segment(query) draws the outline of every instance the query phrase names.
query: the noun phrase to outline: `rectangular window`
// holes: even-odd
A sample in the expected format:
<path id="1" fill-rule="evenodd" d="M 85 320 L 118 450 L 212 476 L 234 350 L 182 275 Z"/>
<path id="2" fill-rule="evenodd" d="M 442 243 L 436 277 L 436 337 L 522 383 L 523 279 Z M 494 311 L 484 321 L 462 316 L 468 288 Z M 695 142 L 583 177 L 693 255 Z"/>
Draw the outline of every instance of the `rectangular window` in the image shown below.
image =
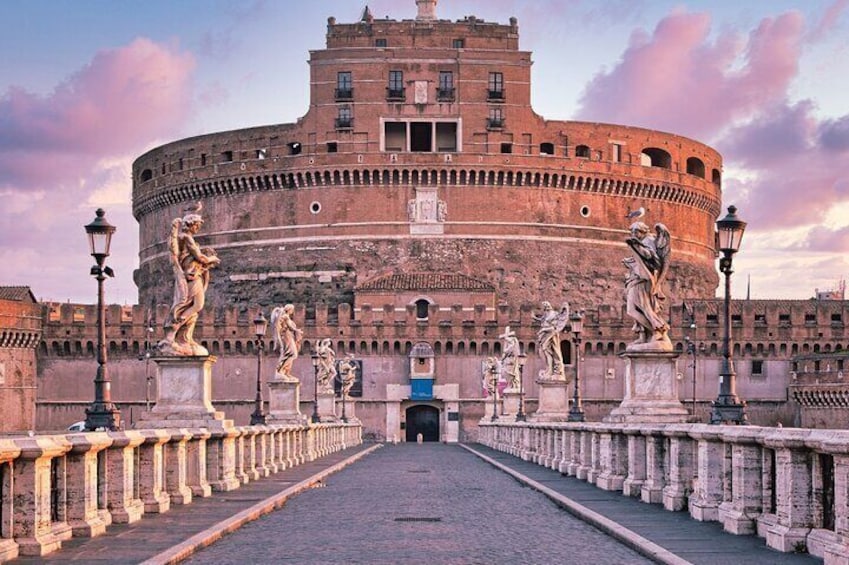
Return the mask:
<path id="1" fill-rule="evenodd" d="M 392 99 L 404 99 L 403 72 L 396 70 L 389 71 L 387 91 L 387 98 Z"/>
<path id="2" fill-rule="evenodd" d="M 612 162 L 622 162 L 622 145 L 618 144 L 612 144 Z"/>
<path id="3" fill-rule="evenodd" d="M 337 142 L 327 142 L 327 152 L 330 153 L 335 153 L 338 151 L 338 147 Z"/>
<path id="4" fill-rule="evenodd" d="M 501 153 L 504 154 L 511 154 L 512 152 L 512 143 L 508 143 L 504 142 L 506 143 L 501 143 Z"/>
<path id="5" fill-rule="evenodd" d="M 232 162 L 233 160 L 233 152 L 231 151 L 225 151 L 223 152 L 222 153 L 222 162 Z"/>
<path id="6" fill-rule="evenodd" d="M 491 100 L 504 100 L 504 91 L 503 74 L 500 72 L 489 72 L 488 93 L 488 98 Z"/>
<path id="7" fill-rule="evenodd" d="M 763 314 L 755 314 L 754 319 L 755 324 L 758 325 L 766 325 L 766 316 Z"/>
<path id="8" fill-rule="evenodd" d="M 338 116 L 336 122 L 336 129 L 348 129 L 352 128 L 352 112 L 350 106 L 340 106 L 338 112 Z"/>
<path id="9" fill-rule="evenodd" d="M 384 142 L 386 151 L 395 152 L 406 151 L 407 139 L 406 123 L 400 122 L 386 122 L 384 126 Z"/>
<path id="10" fill-rule="evenodd" d="M 379 38 L 375 40 L 375 46 L 380 48 L 384 48 L 387 47 L 387 39 L 383 38 Z"/>
<path id="11" fill-rule="evenodd" d="M 207 155 L 204 153 L 202 153 L 201 156 L 201 166 L 206 166 L 207 162 Z"/>
<path id="12" fill-rule="evenodd" d="M 779 314 L 779 325 L 782 326 L 790 326 L 791 324 L 791 318 L 789 314 Z"/>
<path id="13" fill-rule="evenodd" d="M 752 360 L 751 371 L 752 376 L 763 376 L 763 360 Z"/>
<path id="14" fill-rule="evenodd" d="M 454 38 L 452 42 L 452 47 L 456 49 L 461 49 L 465 47 L 465 40 L 461 38 Z"/>
<path id="15" fill-rule="evenodd" d="M 265 149 L 260 149 L 256 150 L 256 159 L 261 160 L 263 160 L 267 158 L 267 150 Z"/>
<path id="16" fill-rule="evenodd" d="M 436 139 L 437 151 L 442 152 L 453 152 L 457 151 L 457 123 L 453 122 L 438 122 L 436 125 Z"/>
<path id="17" fill-rule="evenodd" d="M 503 111 L 501 108 L 491 108 L 487 124 L 488 129 L 498 129 L 503 128 L 504 124 Z"/>
<path id="18" fill-rule="evenodd" d="M 812 325 L 816 323 L 816 315 L 814 314 L 805 314 L 805 324 L 808 325 Z"/>
<path id="19" fill-rule="evenodd" d="M 335 95 L 336 100 L 350 100 L 353 96 L 352 73 L 348 71 L 337 73 L 337 83 Z"/>
<path id="20" fill-rule="evenodd" d="M 449 71 L 440 71 L 439 76 L 439 83 L 437 93 L 437 100 L 454 100 L 454 93 L 453 72 Z"/>

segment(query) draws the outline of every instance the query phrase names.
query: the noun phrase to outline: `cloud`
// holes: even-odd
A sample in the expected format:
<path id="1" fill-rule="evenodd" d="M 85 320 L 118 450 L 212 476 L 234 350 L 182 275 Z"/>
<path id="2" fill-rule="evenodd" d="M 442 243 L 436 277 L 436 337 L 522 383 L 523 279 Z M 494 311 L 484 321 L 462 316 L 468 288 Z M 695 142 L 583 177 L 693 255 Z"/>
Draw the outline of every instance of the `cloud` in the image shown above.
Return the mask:
<path id="1" fill-rule="evenodd" d="M 143 38 L 122 47 L 98 52 L 89 63 L 61 83 L 47 96 L 37 96 L 20 87 L 9 88 L 0 98 L 0 197 L 5 203 L 0 209 L 0 263 L 16 267 L 5 271 L 0 284 L 30 284 L 40 298 L 94 297 L 88 270 L 90 260 L 83 226 L 93 220 L 96 207 L 106 207 L 108 220 L 118 227 L 109 263 L 118 275 L 107 284 L 108 301 L 136 300 L 132 274 L 137 258 L 137 227 L 130 210 L 131 158 L 159 140 L 176 136 L 188 119 L 191 106 L 194 57 L 190 54 Z"/>
<path id="2" fill-rule="evenodd" d="M 613 70 L 599 72 L 587 85 L 582 95 L 577 117 L 584 120 L 623 123 L 670 131 L 702 139 L 717 135 L 725 128 L 764 106 L 784 98 L 788 86 L 798 71 L 798 61 L 804 23 L 800 14 L 792 12 L 764 20 L 746 37 L 726 30 L 711 39 L 711 20 L 708 14 L 676 11 L 661 20 L 651 34 L 641 30 L 633 32 L 629 46 Z"/>
<path id="3" fill-rule="evenodd" d="M 195 64 L 192 56 L 141 38 L 121 48 L 99 52 L 91 62 L 57 87 L 49 96 L 42 97 L 13 86 L 0 98 L 0 187 L 29 190 L 83 175 L 93 164 L 104 156 L 138 149 L 157 137 L 172 134 L 183 124 L 190 109 L 191 89 L 190 80 Z"/>
<path id="4" fill-rule="evenodd" d="M 807 36 L 807 40 L 813 42 L 818 41 L 829 34 L 829 32 L 833 30 L 842 16 L 849 6 L 849 0 L 836 0 L 833 4 L 828 7 L 821 18 L 811 29 Z"/>
<path id="5" fill-rule="evenodd" d="M 815 226 L 809 233 L 804 245 L 805 248 L 814 251 L 837 252 L 844 253 L 849 250 L 849 226 L 838 229 L 830 229 L 824 226 Z"/>

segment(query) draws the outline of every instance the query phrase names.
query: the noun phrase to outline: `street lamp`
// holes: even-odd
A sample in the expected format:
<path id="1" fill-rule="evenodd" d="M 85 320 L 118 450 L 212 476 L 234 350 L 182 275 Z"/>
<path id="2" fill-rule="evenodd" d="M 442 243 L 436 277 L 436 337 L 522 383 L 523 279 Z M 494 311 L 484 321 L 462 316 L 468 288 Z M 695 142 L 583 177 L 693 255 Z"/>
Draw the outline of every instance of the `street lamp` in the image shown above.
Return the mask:
<path id="1" fill-rule="evenodd" d="M 517 356 L 518 360 L 520 376 L 519 405 L 516 417 L 516 421 L 526 421 L 526 415 L 524 409 L 524 384 L 523 375 L 526 358 L 526 354 L 523 352 Z"/>
<path id="2" fill-rule="evenodd" d="M 268 322 L 260 310 L 255 320 L 253 320 L 256 338 L 257 362 L 256 397 L 255 398 L 255 411 L 251 414 L 250 425 L 262 425 L 266 424 L 266 416 L 263 410 L 262 383 L 262 357 L 264 349 L 264 343 L 263 339 L 266 333 Z"/>
<path id="3" fill-rule="evenodd" d="M 318 406 L 317 391 L 319 363 L 319 356 L 314 350 L 311 355 L 311 359 L 314 370 L 314 393 L 313 412 L 310 420 L 314 423 L 319 423 L 321 420 L 318 411 Z"/>
<path id="4" fill-rule="evenodd" d="M 114 271 L 104 263 L 110 253 L 111 237 L 117 229 L 105 219 L 105 211 L 98 207 L 95 219 L 85 227 L 89 242 L 90 252 L 97 264 L 91 268 L 90 274 L 95 277 L 98 283 L 97 323 L 98 345 L 97 360 L 98 366 L 95 381 L 95 398 L 90 407 L 86 409 L 85 430 L 103 429 L 118 431 L 121 427 L 121 414 L 111 399 L 111 386 L 106 367 L 107 356 L 105 344 L 105 326 L 104 281 L 106 277 L 114 277 Z"/>
<path id="5" fill-rule="evenodd" d="M 146 333 L 143 358 L 145 362 L 146 403 L 146 410 L 150 412 L 151 392 L 151 385 L 153 378 L 149 373 L 149 367 L 151 355 L 151 340 L 154 330 L 151 321 L 149 312 L 148 321 L 146 329 Z"/>
<path id="6" fill-rule="evenodd" d="M 731 356 L 731 347 L 730 328 L 731 324 L 730 303 L 732 264 L 733 255 L 738 251 L 747 223 L 738 218 L 736 206 L 729 206 L 727 216 L 717 222 L 716 245 L 722 256 L 719 261 L 719 269 L 725 276 L 723 359 L 720 374 L 720 391 L 716 400 L 713 404 L 710 419 L 710 424 L 730 423 L 739 424 L 748 424 L 745 410 L 745 403 L 739 399 L 736 393 L 736 374 Z"/>
<path id="7" fill-rule="evenodd" d="M 341 418 L 343 423 L 348 423 L 346 412 L 346 397 L 345 382 L 340 372 L 340 374 L 336 377 L 340 379 L 340 392 L 342 404 L 342 413 Z M 354 361 L 352 359 L 351 363 Z"/>
<path id="8" fill-rule="evenodd" d="M 568 421 L 577 422 L 583 422 L 585 418 L 584 412 L 582 406 L 582 402 L 580 390 L 580 371 L 581 337 L 583 319 L 583 315 L 579 312 L 574 312 L 570 317 L 571 330 L 573 334 L 573 342 L 575 345 L 575 378 L 573 400 L 568 417 Z"/>

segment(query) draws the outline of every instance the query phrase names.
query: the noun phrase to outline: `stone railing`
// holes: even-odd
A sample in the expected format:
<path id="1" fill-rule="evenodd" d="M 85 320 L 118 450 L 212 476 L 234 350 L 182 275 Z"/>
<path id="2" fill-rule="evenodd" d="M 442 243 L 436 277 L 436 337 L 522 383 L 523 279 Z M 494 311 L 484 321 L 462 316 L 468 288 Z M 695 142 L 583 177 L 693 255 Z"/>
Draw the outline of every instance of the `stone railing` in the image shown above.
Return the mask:
<path id="1" fill-rule="evenodd" d="M 44 555 L 60 548 L 63 541 L 73 536 L 95 536 L 103 533 L 110 523 L 133 523 L 145 515 L 167 512 L 172 504 L 188 504 L 196 497 L 208 497 L 214 491 L 228 491 L 254 480 L 362 443 L 361 424 L 330 423 L 326 424 L 245 426 L 211 431 L 206 428 L 155 429 L 0 438 L 0 562 L 22 555 Z"/>
<path id="2" fill-rule="evenodd" d="M 756 534 L 765 539 L 768 546 L 783 552 L 804 551 L 825 559 L 826 564 L 845 564 L 849 558 L 849 431 L 776 428 L 748 426 L 712 426 L 700 424 L 636 425 L 592 423 L 546 424 L 481 422 L 478 442 L 591 483 L 604 490 L 619 491 L 648 503 L 656 503 L 671 511 L 687 510 L 695 520 L 721 522 L 726 531 L 736 534 Z"/>

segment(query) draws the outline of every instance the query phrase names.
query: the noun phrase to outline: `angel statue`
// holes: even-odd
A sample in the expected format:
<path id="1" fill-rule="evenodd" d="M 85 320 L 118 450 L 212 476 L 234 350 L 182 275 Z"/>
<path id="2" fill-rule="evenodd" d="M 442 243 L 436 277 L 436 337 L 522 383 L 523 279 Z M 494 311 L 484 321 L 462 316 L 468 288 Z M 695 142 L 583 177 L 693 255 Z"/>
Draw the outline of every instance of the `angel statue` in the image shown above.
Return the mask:
<path id="1" fill-rule="evenodd" d="M 505 333 L 498 337 L 504 340 L 503 352 L 501 360 L 501 370 L 502 376 L 507 382 L 507 388 L 515 390 L 520 390 L 520 375 L 519 356 L 521 352 L 520 345 L 515 333 L 508 324 L 505 328 Z"/>
<path id="2" fill-rule="evenodd" d="M 550 303 L 545 300 L 542 304 L 543 312 L 539 315 L 533 315 L 533 319 L 540 322 L 541 326 L 537 333 L 537 345 L 540 356 L 545 360 L 545 366 L 539 373 L 540 379 L 567 381 L 560 344 L 560 335 L 568 325 L 570 311 L 569 304 L 564 302 L 559 311 L 554 311 Z"/>
<path id="3" fill-rule="evenodd" d="M 630 228 L 631 236 L 625 240 L 634 254 L 622 260 L 628 270 L 625 283 L 626 311 L 635 321 L 634 330 L 638 338 L 628 346 L 627 350 L 651 350 L 672 351 L 672 346 L 667 334 L 669 327 L 662 315 L 666 298 L 662 289 L 669 266 L 670 246 L 670 234 L 665 225 L 660 223 L 655 224 L 655 235 L 651 235 L 648 226 L 644 223 L 639 221 L 632 224 Z"/>
<path id="4" fill-rule="evenodd" d="M 497 358 L 490 356 L 483 361 L 482 385 L 484 390 L 488 396 L 497 395 L 498 384 L 500 380 L 500 373 L 501 369 Z"/>
<path id="5" fill-rule="evenodd" d="M 275 342 L 280 351 L 276 371 L 277 378 L 285 381 L 295 382 L 299 381 L 292 373 L 292 367 L 298 355 L 303 333 L 295 324 L 293 318 L 295 308 L 291 303 L 284 306 L 273 308 L 271 315 L 271 324 L 274 329 Z"/>
<path id="6" fill-rule="evenodd" d="M 339 366 L 339 375 L 341 386 L 341 395 L 348 399 L 350 391 L 356 381 L 357 371 L 358 367 L 353 354 L 349 353 L 342 361 Z"/>
<path id="7" fill-rule="evenodd" d="M 318 371 L 317 375 L 318 381 L 318 387 L 321 392 L 333 392 L 333 384 L 337 378 L 336 361 L 336 354 L 333 348 L 331 339 L 327 338 L 322 340 L 317 344 L 316 351 L 318 358 Z"/>
<path id="8" fill-rule="evenodd" d="M 204 307 L 205 295 L 210 279 L 209 269 L 219 265 L 220 260 L 211 248 L 201 248 L 194 239 L 204 222 L 200 214 L 202 205 L 199 201 L 195 207 L 185 210 L 184 217 L 172 220 L 168 242 L 168 246 L 175 284 L 172 307 L 165 323 L 165 337 L 158 345 L 159 352 L 166 355 L 185 356 L 205 356 L 210 354 L 206 348 L 194 341 L 193 334 L 199 313 Z"/>

